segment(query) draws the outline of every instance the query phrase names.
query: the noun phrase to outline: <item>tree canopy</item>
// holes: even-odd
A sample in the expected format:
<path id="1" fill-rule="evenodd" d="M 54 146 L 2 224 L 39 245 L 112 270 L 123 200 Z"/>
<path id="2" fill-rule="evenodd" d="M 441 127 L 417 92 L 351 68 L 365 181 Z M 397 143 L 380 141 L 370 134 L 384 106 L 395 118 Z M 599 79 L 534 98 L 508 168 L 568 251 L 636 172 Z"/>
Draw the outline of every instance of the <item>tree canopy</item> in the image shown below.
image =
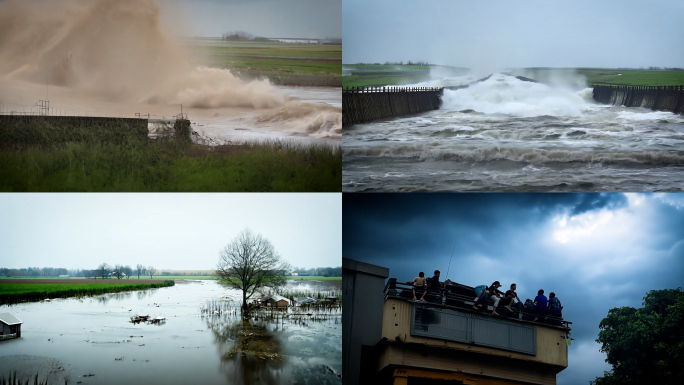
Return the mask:
<path id="1" fill-rule="evenodd" d="M 612 372 L 605 372 L 603 377 L 598 377 L 591 384 L 598 385 L 630 385 L 654 383 L 669 385 L 684 383 L 684 366 L 681 361 L 684 357 L 684 293 L 681 287 L 676 289 L 652 290 L 644 297 L 643 308 L 622 307 L 610 309 L 607 317 L 601 321 L 599 335 L 596 341 L 602 344 L 601 351 L 607 354 L 606 362 L 613 366 Z"/>
<path id="2" fill-rule="evenodd" d="M 280 257 L 271 243 L 260 235 L 256 235 L 245 229 L 221 251 L 216 273 L 219 278 L 219 282 L 229 287 L 242 291 L 243 296 L 242 307 L 247 309 L 247 300 L 259 289 L 265 287 L 274 288 L 285 283 L 285 274 L 289 273 L 290 266 Z"/>

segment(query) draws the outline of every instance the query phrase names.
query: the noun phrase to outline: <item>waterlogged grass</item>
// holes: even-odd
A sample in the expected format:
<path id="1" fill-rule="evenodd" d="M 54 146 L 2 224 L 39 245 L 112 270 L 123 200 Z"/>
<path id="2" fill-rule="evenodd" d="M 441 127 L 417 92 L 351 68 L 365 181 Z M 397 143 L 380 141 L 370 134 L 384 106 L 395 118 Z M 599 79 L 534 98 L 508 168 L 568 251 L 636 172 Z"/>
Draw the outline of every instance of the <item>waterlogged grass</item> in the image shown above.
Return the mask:
<path id="1" fill-rule="evenodd" d="M 133 283 L 128 283 L 118 282 L 114 283 L 109 280 L 109 282 L 104 282 L 62 283 L 4 283 L 0 282 L 0 303 L 5 304 L 32 301 L 38 301 L 46 299 L 96 295 L 126 291 L 143 290 L 147 289 L 173 286 L 176 283 L 172 280 L 165 280 L 164 282 L 144 283 L 137 282 Z"/>
<path id="2" fill-rule="evenodd" d="M 213 147 L 197 145 L 178 139 L 161 139 L 151 143 L 136 133 L 117 132 L 117 122 L 111 123 L 112 127 L 99 131 L 116 134 L 115 138 L 90 133 L 87 127 L 73 127 L 73 132 L 62 128 L 52 129 L 49 123 L 34 120 L 35 123 L 14 127 L 0 126 L 0 191 L 21 192 L 53 191 L 58 192 L 180 192 L 201 191 L 224 192 L 255 192 L 341 191 L 341 148 L 331 144 L 304 144 L 291 140 L 271 140 Z"/>

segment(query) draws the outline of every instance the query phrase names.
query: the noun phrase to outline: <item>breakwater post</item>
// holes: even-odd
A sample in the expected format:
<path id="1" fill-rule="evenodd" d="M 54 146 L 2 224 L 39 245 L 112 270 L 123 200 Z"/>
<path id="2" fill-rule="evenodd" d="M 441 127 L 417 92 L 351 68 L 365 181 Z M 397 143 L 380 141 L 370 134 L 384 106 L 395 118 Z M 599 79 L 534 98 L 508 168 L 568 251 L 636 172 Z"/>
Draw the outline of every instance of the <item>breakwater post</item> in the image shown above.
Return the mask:
<path id="1" fill-rule="evenodd" d="M 670 111 L 676 114 L 684 114 L 684 86 L 624 86 L 602 85 L 593 85 L 593 99 L 600 103 L 616 105 L 623 105 L 627 107 L 640 107 L 649 108 L 653 110 Z"/>
<path id="2" fill-rule="evenodd" d="M 434 110 L 440 108 L 443 88 L 419 87 L 353 87 L 343 89 L 343 127 L 355 124 L 368 122 L 385 118 L 419 113 Z"/>

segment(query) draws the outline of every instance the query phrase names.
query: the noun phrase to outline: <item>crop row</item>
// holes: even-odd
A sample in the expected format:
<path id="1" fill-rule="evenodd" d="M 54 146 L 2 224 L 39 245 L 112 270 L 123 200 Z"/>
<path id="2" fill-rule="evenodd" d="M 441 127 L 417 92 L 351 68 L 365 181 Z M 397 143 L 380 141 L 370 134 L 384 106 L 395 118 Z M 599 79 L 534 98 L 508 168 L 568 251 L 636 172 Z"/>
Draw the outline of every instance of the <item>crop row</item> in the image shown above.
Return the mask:
<path id="1" fill-rule="evenodd" d="M 81 283 L 73 284 L 69 283 L 59 284 L 0 284 L 0 304 L 8 304 L 35 301 L 39 301 L 47 299 L 73 297 L 89 296 L 126 291 L 133 291 L 172 286 L 176 283 L 172 280 L 165 280 L 164 282 L 150 283 L 121 284 L 101 283 Z"/>

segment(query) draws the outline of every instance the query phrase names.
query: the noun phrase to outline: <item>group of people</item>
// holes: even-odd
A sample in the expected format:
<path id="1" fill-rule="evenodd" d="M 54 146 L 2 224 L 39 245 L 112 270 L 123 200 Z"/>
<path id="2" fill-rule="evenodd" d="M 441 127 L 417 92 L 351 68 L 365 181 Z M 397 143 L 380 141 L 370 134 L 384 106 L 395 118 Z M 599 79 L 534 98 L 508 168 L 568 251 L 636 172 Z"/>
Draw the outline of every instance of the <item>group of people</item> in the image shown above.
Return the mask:
<path id="1" fill-rule="evenodd" d="M 549 314 L 556 317 L 562 318 L 562 311 L 563 307 L 555 293 L 551 292 L 548 299 L 544 294 L 544 290 L 540 289 L 534 300 L 528 299 L 523 303 L 518 297 L 516 291 L 517 285 L 512 283 L 509 290 L 503 293 L 497 289 L 502 286 L 498 281 L 494 281 L 491 286 L 481 285 L 475 288 L 476 298 L 473 308 L 479 310 L 478 306 L 488 299 L 493 300 L 494 304 L 492 314 L 499 315 L 496 310 L 501 299 L 503 299 L 503 307 L 512 313 L 513 311 L 512 307 L 516 307 L 520 313 L 523 308 L 535 315 L 534 321 L 538 321 L 538 317 Z"/>
<path id="2" fill-rule="evenodd" d="M 549 314 L 556 317 L 562 318 L 562 311 L 563 307 L 560 301 L 552 291 L 547 298 L 544 294 L 544 289 L 539 290 L 537 295 L 534 300 L 528 299 L 523 303 L 518 297 L 516 291 L 517 285 L 513 282 L 508 290 L 504 293 L 498 290 L 502 286 L 499 281 L 494 281 L 490 286 L 482 285 L 478 286 L 474 289 L 476 296 L 474 302 L 473 308 L 479 311 L 479 306 L 490 298 L 494 303 L 492 315 L 499 315 L 497 308 L 501 299 L 503 308 L 512 313 L 515 307 L 521 313 L 523 308 L 535 315 L 534 321 L 538 320 L 539 316 L 543 316 Z M 442 288 L 443 284 L 439 281 L 440 275 L 440 270 L 435 270 L 433 277 L 426 279 L 423 271 L 411 282 L 413 286 L 413 300 L 417 302 L 416 289 L 422 294 L 419 301 L 425 301 L 425 296 L 430 288 Z"/>

